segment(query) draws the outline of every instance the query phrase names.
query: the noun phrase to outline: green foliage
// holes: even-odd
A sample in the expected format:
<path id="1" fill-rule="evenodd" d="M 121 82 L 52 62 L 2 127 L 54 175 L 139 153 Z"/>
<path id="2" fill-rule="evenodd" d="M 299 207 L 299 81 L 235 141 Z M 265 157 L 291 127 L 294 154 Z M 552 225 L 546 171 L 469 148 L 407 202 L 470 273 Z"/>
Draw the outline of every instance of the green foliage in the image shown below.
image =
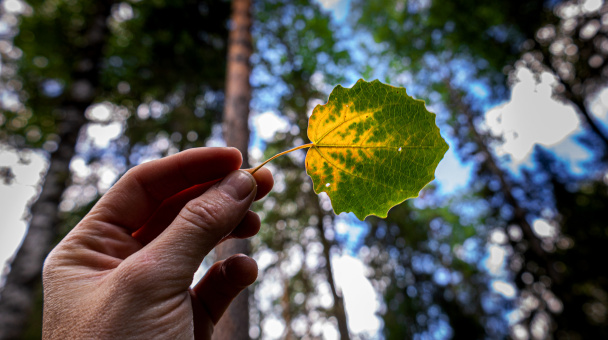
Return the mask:
<path id="1" fill-rule="evenodd" d="M 497 299 L 488 293 L 487 276 L 478 266 L 484 253 L 467 245 L 480 242 L 484 235 L 475 230 L 484 222 L 477 217 L 465 225 L 452 209 L 456 204 L 474 205 L 479 196 L 456 199 L 421 208 L 413 205 L 411 200 L 392 209 L 386 219 L 369 218 L 370 230 L 365 239 L 365 245 L 360 252 L 363 261 L 373 269 L 371 279 L 382 293 L 386 306 L 382 314 L 384 324 L 383 333 L 387 339 L 410 339 L 422 336 L 433 338 L 478 339 L 495 335 L 499 337 L 500 333 L 485 328 L 484 322 L 490 317 L 500 320 L 499 312 L 484 311 L 482 300 Z M 429 189 L 426 199 L 436 195 Z"/>
<path id="2" fill-rule="evenodd" d="M 254 258 L 263 254 L 271 259 L 270 264 L 261 268 L 264 279 L 258 281 L 255 295 L 257 308 L 250 311 L 254 325 L 259 325 L 262 330 L 265 320 L 276 318 L 285 322 L 284 338 L 320 337 L 311 327 L 294 329 L 295 321 L 309 325 L 326 322 L 336 315 L 333 310 L 319 304 L 319 296 L 328 285 L 327 267 L 330 265 L 320 253 L 324 248 L 323 238 L 329 242 L 328 248 L 336 251 L 335 240 L 325 238 L 323 228 L 334 229 L 328 218 L 332 214 L 320 205 L 318 197 L 313 191 L 309 178 L 303 170 L 304 152 L 290 154 L 296 157 L 280 157 L 271 164 L 276 183 L 268 197 L 256 207 L 262 218 L 263 226 L 258 236 L 252 239 Z M 339 47 L 340 36 L 328 13 L 322 10 L 318 3 L 305 0 L 289 1 L 254 1 L 253 25 L 252 30 L 257 51 L 253 58 L 253 109 L 258 112 L 271 111 L 279 113 L 289 123 L 290 129 L 278 132 L 274 139 L 266 144 L 265 155 L 269 157 L 282 151 L 305 143 L 308 120 L 307 112 L 318 103 L 327 100 L 327 93 L 319 83 L 319 78 L 324 83 L 339 83 L 343 77 L 342 67 L 349 62 L 349 54 Z M 281 286 L 282 294 L 272 296 L 270 308 L 262 298 L 272 282 Z"/>
<path id="3" fill-rule="evenodd" d="M 75 4 L 67 1 L 30 1 L 33 13 L 21 18 L 19 32 L 14 39 L 14 44 L 22 53 L 21 57 L 11 66 L 16 68 L 17 74 L 12 81 L 21 101 L 20 105 L 2 112 L 6 121 L 4 133 L 0 133 L 0 139 L 18 148 L 25 147 L 39 148 L 46 142 L 57 143 L 58 125 L 64 114 L 57 110 L 66 101 L 67 93 L 74 83 L 77 74 L 83 74 L 94 69 L 92 55 L 87 55 L 86 47 L 89 42 L 86 32 L 90 29 L 91 23 L 99 19 L 99 10 L 104 7 L 96 2 Z M 98 84 L 91 84 L 94 91 Z"/>
<path id="4" fill-rule="evenodd" d="M 132 145 L 151 142 L 160 133 L 167 131 L 179 137 L 172 139 L 179 149 L 195 146 L 202 146 L 214 123 L 220 120 L 226 63 L 227 20 L 230 10 L 229 1 L 210 1 L 185 0 L 169 2 L 158 1 L 115 4 L 109 13 L 99 13 L 96 3 L 65 1 L 30 1 L 34 13 L 23 17 L 14 44 L 24 53 L 16 64 L 18 75 L 13 81 L 19 81 L 21 105 L 16 111 L 7 110 L 3 112 L 6 130 L 0 137 L 7 142 L 11 136 L 19 136 L 13 146 L 40 148 L 48 141 L 56 143 L 57 126 L 63 118 L 60 108 L 65 107 L 75 78 L 100 79 L 92 83 L 93 102 L 108 102 L 129 110 L 127 135 Z M 108 21 L 110 33 L 107 37 L 88 36 L 91 24 L 100 20 Z M 99 63 L 94 65 L 92 51 L 85 49 L 94 39 L 106 39 Z M 154 114 L 136 115 L 141 104 L 156 106 Z M 185 138 L 192 131 L 197 133 L 198 138 Z M 86 72 L 97 72 L 93 76 Z"/>
<path id="5" fill-rule="evenodd" d="M 584 178 L 573 178 L 568 169 L 543 160 L 534 160 L 535 168 L 524 178 L 513 176 L 510 171 L 503 169 L 504 161 L 494 154 L 495 141 L 479 125 L 489 101 L 480 102 L 480 93 L 471 93 L 470 82 L 485 82 L 490 85 L 487 99 L 504 98 L 509 88 L 504 76 L 512 76 L 515 68 L 526 67 L 539 75 L 546 71 L 552 73 L 557 81 L 554 94 L 575 107 L 588 128 L 582 139 L 598 159 L 607 142 L 601 124 L 595 124 L 587 108 L 595 93 L 606 84 L 606 52 L 598 49 L 598 43 L 606 39 L 606 28 L 599 18 L 607 12 L 606 6 L 591 10 L 574 1 L 396 1 L 352 2 L 359 12 L 358 24 L 370 30 L 383 47 L 383 55 L 391 61 L 391 69 L 413 76 L 420 92 L 434 99 L 432 104 L 442 103 L 450 117 L 443 118 L 451 126 L 448 130 L 461 157 L 475 165 L 470 187 L 485 207 L 475 225 L 478 232 L 491 231 L 506 236 L 492 246 L 502 248 L 509 256 L 503 274 L 511 278 L 518 288 L 513 306 L 503 302 L 499 308 L 511 308 L 519 315 L 509 332 L 540 338 L 601 338 L 606 337 L 606 306 L 605 270 L 593 259 L 605 257 L 605 235 L 598 226 L 599 204 L 606 192 L 602 179 L 606 166 L 595 162 L 590 163 Z M 385 314 L 385 335 L 404 334 L 395 319 L 424 311 L 425 306 L 405 303 Z M 470 315 L 489 333 L 492 327 L 490 311 L 485 307 Z M 459 337 L 457 328 L 464 323 L 452 316 L 464 315 L 445 307 L 455 339 Z M 539 235 L 529 221 L 542 220 L 549 225 L 553 235 Z M 387 304 L 396 299 L 400 287 L 392 282 L 385 296 Z M 476 282 L 470 280 L 465 286 L 470 293 Z M 466 210 L 454 209 L 455 214 L 466 217 Z M 564 53 L 560 46 L 569 47 L 571 54 Z M 539 170 L 543 163 L 552 171 Z M 443 306 L 438 295 L 432 300 Z M 390 241 L 383 246 L 391 250 Z M 463 338 L 478 337 L 469 334 Z"/>
<path id="6" fill-rule="evenodd" d="M 393 64 L 418 72 L 432 66 L 432 57 L 439 57 L 444 61 L 459 59 L 469 60 L 471 65 L 480 75 L 489 79 L 493 85 L 504 90 L 504 67 L 512 64 L 519 58 L 520 46 L 525 40 L 533 37 L 544 19 L 550 15 L 548 1 L 543 0 L 491 1 L 493 0 L 421 1 L 383 0 L 379 1 L 354 1 L 353 5 L 359 13 L 358 24 L 369 29 L 377 42 L 391 46 L 384 52 L 398 56 Z"/>
<path id="7" fill-rule="evenodd" d="M 608 257 L 608 232 L 605 221 L 605 203 L 608 198 L 608 186 L 605 178 L 582 178 L 571 174 L 564 163 L 545 150 L 537 148 L 536 157 L 539 166 L 536 173 L 531 175 L 530 181 L 532 185 L 545 188 L 544 196 L 549 193 L 557 216 L 545 214 L 545 218 L 560 232 L 550 236 L 554 265 L 559 275 L 558 280 L 546 281 L 546 272 L 543 267 L 531 265 L 521 268 L 517 274 L 517 281 L 523 290 L 530 291 L 530 277 L 534 277 L 534 284 L 544 301 L 553 321 L 558 327 L 560 336 L 571 338 L 607 338 L 608 333 L 608 270 L 603 261 Z"/>
<path id="8" fill-rule="evenodd" d="M 134 18 L 124 21 L 116 21 L 112 28 L 107 68 L 103 79 L 108 98 L 132 111 L 125 134 L 129 139 L 131 146 L 130 152 L 140 153 L 145 146 L 161 137 L 168 138 L 178 150 L 203 146 L 212 129 L 221 119 L 226 63 L 226 47 L 230 9 L 230 1 L 181 0 L 177 1 L 144 1 L 131 4 Z"/>
<path id="9" fill-rule="evenodd" d="M 56 231 L 63 235 L 86 213 L 79 210 L 109 188 L 111 181 L 132 165 L 189 147 L 203 146 L 213 127 L 219 120 L 222 109 L 229 5 L 228 1 L 185 0 L 181 1 L 135 1 L 131 2 L 63 0 L 45 1 L 27 1 L 25 15 L 20 17 L 13 46 L 3 45 L 3 51 L 12 48 L 14 58 L 2 58 L 2 75 L 10 86 L 2 87 L 3 97 L 7 88 L 18 95 L 18 103 L 9 107 L 4 105 L 0 117 L 0 143 L 6 143 L 14 147 L 44 149 L 51 162 L 45 182 L 55 195 L 40 204 L 44 207 L 54 206 L 70 211 L 58 218 L 58 223 L 49 222 L 49 230 L 45 234 Z M 87 126 L 115 123 L 125 132 L 102 149 L 91 142 Z M 100 119 L 91 114 L 98 105 L 104 106 L 110 114 Z M 70 174 L 70 159 L 84 171 Z M 39 328 L 31 326 L 27 338 L 39 333 Z M 3 36 L 2 44 L 10 44 L 10 39 Z M 38 318 L 42 311 L 36 310 L 33 315 Z M 44 208 L 47 221 L 50 209 Z M 39 320 L 33 318 L 31 324 L 39 324 Z M 49 244 L 39 244 L 44 250 Z M 5 171 L 7 180 L 11 172 Z"/>
<path id="10" fill-rule="evenodd" d="M 133 19 L 115 23 L 112 27 L 114 33 L 111 38 L 111 47 L 107 53 L 109 58 L 108 71 L 105 75 L 107 87 L 114 88 L 122 81 L 127 81 L 131 87 L 130 96 L 150 96 L 160 98 L 179 89 L 184 92 L 186 97 L 199 94 L 201 87 L 206 86 L 216 89 L 222 89 L 224 85 L 224 76 L 226 65 L 227 20 L 230 10 L 230 5 L 228 1 L 177 0 L 179 1 L 146 1 L 133 4 Z"/>

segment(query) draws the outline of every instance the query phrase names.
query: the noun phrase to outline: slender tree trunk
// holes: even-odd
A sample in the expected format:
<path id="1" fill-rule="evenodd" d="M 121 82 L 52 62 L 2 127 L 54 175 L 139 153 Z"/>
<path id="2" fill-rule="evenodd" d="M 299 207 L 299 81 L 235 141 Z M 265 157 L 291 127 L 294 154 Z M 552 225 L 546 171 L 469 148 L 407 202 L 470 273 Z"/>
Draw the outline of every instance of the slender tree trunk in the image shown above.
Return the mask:
<path id="1" fill-rule="evenodd" d="M 249 60 L 253 50 L 251 34 L 251 0 L 233 0 L 232 4 L 231 25 L 228 44 L 228 55 L 223 131 L 224 138 L 228 146 L 238 147 L 243 156 L 243 167 L 248 167 L 248 155 L 249 133 L 248 123 L 251 88 L 249 81 L 251 70 Z M 249 290 L 246 289 L 237 296 L 216 326 L 213 336 L 214 340 L 238 340 L 249 339 Z M 229 240 L 216 248 L 216 260 L 222 260 L 234 254 L 241 253 L 246 254 L 250 252 L 248 240 Z"/>
<path id="2" fill-rule="evenodd" d="M 0 296 L 0 339 L 18 339 L 24 331 L 34 304 L 35 290 L 40 281 L 43 263 L 53 244 L 56 240 L 59 222 L 58 207 L 70 178 L 69 164 L 75 153 L 79 132 L 86 122 L 84 115 L 86 109 L 92 102 L 99 83 L 99 73 L 108 29 L 106 22 L 113 1 L 99 1 L 96 13 L 85 33 L 87 37 L 88 45 L 82 49 L 80 61 L 72 72 L 73 82 L 59 108 L 58 127 L 59 142 L 57 150 L 51 154 L 49 166 L 39 198 L 31 207 L 31 220 L 24 241 L 13 259 Z"/>
<path id="3" fill-rule="evenodd" d="M 12 339 L 19 338 L 24 331 L 34 304 L 35 289 L 40 281 L 43 262 L 57 236 L 58 216 L 58 206 L 70 176 L 69 165 L 74 153 L 79 131 L 83 124 L 82 117 L 75 112 L 71 112 L 68 119 L 62 123 L 61 141 L 57 150 L 51 155 L 49 168 L 39 198 L 31 207 L 31 220 L 25 238 L 10 265 L 10 269 L 0 296 L 0 339 Z"/>
<path id="4" fill-rule="evenodd" d="M 487 138 L 483 133 L 478 130 L 474 123 L 475 114 L 472 109 L 463 99 L 456 89 L 455 90 L 447 80 L 446 82 L 449 92 L 450 105 L 460 111 L 466 119 L 465 123 L 473 141 L 484 156 L 486 164 L 491 174 L 498 179 L 501 185 L 501 191 L 507 204 L 513 208 L 513 221 L 520 226 L 533 254 L 536 258 L 543 266 L 552 280 L 558 284 L 561 280 L 561 276 L 556 272 L 553 259 L 542 247 L 541 240 L 534 233 L 530 224 L 527 219 L 528 215 L 527 211 L 518 201 L 513 194 L 513 186 L 507 175 L 499 166 L 493 154 L 488 147 Z"/>
<path id="5" fill-rule="evenodd" d="M 338 328 L 341 340 L 350 340 L 350 336 L 347 321 L 346 313 L 343 298 L 336 286 L 334 279 L 333 270 L 331 264 L 331 258 L 330 253 L 331 247 L 331 243 L 325 236 L 325 231 L 323 219 L 324 219 L 324 215 L 319 207 L 317 227 L 323 248 L 323 254 L 326 264 L 325 266 L 327 279 L 331 289 L 333 300 L 334 300 L 333 313 L 338 322 Z"/>
<path id="6" fill-rule="evenodd" d="M 565 90 L 564 97 L 569 100 L 578 110 L 579 114 L 583 117 L 583 121 L 588 125 L 592 132 L 603 144 L 604 152 L 608 152 L 608 136 L 604 133 L 595 119 L 592 115 L 588 110 L 584 102 L 584 98 L 574 92 L 571 86 L 560 78 L 558 78 L 561 84 L 564 86 Z M 552 68 L 555 74 L 557 74 L 553 67 Z"/>
<path id="7" fill-rule="evenodd" d="M 249 133 L 248 123 L 251 94 L 251 86 L 249 80 L 251 69 L 249 60 L 253 51 L 251 32 L 251 0 L 233 0 L 232 6 L 231 25 L 228 44 L 225 103 L 223 123 L 223 136 L 228 145 L 238 148 L 243 155 L 243 167 L 248 167 L 248 155 Z"/>
<path id="8" fill-rule="evenodd" d="M 285 323 L 285 329 L 281 338 L 285 340 L 291 340 L 295 339 L 292 329 L 291 325 L 292 319 L 290 305 L 291 305 L 290 296 L 289 278 L 285 277 L 283 280 L 283 287 L 284 291 L 281 299 L 282 315 L 283 319 Z"/>
<path id="9" fill-rule="evenodd" d="M 573 104 L 582 118 L 583 123 L 591 130 L 592 134 L 596 136 L 602 144 L 602 152 L 605 159 L 608 153 L 608 136 L 601 128 L 587 108 L 583 97 L 575 92 L 570 84 L 559 76 L 559 74 L 552 62 L 552 56 L 548 49 L 541 46 L 540 51 L 545 61 L 544 64 L 556 77 L 559 82 L 564 88 L 564 92 L 562 97 Z M 603 69 L 603 67 L 598 69 Z"/>

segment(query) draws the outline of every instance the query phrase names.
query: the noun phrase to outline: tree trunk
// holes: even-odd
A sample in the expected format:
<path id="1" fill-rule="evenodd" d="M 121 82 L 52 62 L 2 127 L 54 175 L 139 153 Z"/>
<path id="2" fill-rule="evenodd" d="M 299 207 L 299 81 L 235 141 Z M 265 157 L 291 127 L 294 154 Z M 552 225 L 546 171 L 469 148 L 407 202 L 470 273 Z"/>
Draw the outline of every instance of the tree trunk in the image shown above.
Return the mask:
<path id="1" fill-rule="evenodd" d="M 556 272 L 553 259 L 542 247 L 541 240 L 534 233 L 530 224 L 527 219 L 528 212 L 513 195 L 513 186 L 507 175 L 499 166 L 493 154 L 488 147 L 487 137 L 481 132 L 477 128 L 474 123 L 475 114 L 472 107 L 466 103 L 456 89 L 453 88 L 449 81 L 445 82 L 449 92 L 449 104 L 460 111 L 466 119 L 465 123 L 470 133 L 471 138 L 484 156 L 485 162 L 491 174 L 499 180 L 501 191 L 507 204 L 513 208 L 513 222 L 520 226 L 531 250 L 535 257 L 534 259 L 543 265 L 548 275 L 554 282 L 559 283 L 562 277 Z"/>
<path id="2" fill-rule="evenodd" d="M 44 260 L 56 240 L 59 222 L 58 207 L 70 178 L 69 164 L 75 153 L 79 132 L 86 122 L 84 114 L 87 107 L 91 105 L 99 84 L 99 76 L 103 53 L 108 31 L 106 20 L 110 13 L 112 1 L 98 1 L 96 13 L 90 21 L 90 25 L 85 33 L 89 44 L 82 49 L 80 61 L 71 74 L 73 82 L 59 108 L 58 127 L 59 142 L 57 150 L 51 154 L 49 166 L 39 198 L 31 207 L 31 220 L 24 240 L 12 261 L 4 286 L 0 294 L 0 339 L 18 339 L 24 331 L 34 304 L 35 290 L 40 280 Z M 87 68 L 81 65 L 92 65 Z"/>
<path id="3" fill-rule="evenodd" d="M 597 137 L 602 144 L 602 157 L 605 161 L 608 156 L 608 137 L 606 134 L 586 107 L 584 97 L 574 91 L 570 83 L 560 77 L 558 71 L 551 61 L 553 57 L 547 48 L 542 47 L 539 49 L 543 57 L 544 64 L 555 76 L 558 81 L 564 88 L 564 93 L 560 96 L 564 99 L 571 102 L 575 107 L 582 119 L 583 124 L 587 126 L 595 137 Z M 603 69 L 603 67 L 598 69 Z"/>
<path id="4" fill-rule="evenodd" d="M 333 270 L 332 270 L 330 253 L 331 249 L 331 243 L 325 236 L 325 231 L 323 219 L 324 219 L 324 215 L 321 211 L 321 207 L 318 207 L 319 211 L 317 215 L 318 218 L 317 227 L 323 248 L 323 256 L 326 263 L 325 267 L 326 271 L 327 280 L 330 286 L 334 302 L 333 313 L 338 322 L 338 328 L 341 340 L 350 340 L 350 336 L 348 328 L 346 313 L 342 295 L 339 293 L 334 280 Z"/>
<path id="5" fill-rule="evenodd" d="M 283 294 L 281 299 L 282 315 L 285 325 L 285 329 L 281 338 L 285 340 L 292 340 L 296 339 L 293 333 L 292 326 L 291 327 L 292 319 L 290 307 L 290 286 L 289 288 L 290 280 L 288 277 L 283 277 Z"/>
<path id="6" fill-rule="evenodd" d="M 34 304 L 35 289 L 41 278 L 41 273 L 44 260 L 57 236 L 57 229 L 59 223 L 58 212 L 58 206 L 70 176 L 69 163 L 75 152 L 75 147 L 79 131 L 83 124 L 83 118 L 72 111 L 62 125 L 61 141 L 57 150 L 51 155 L 49 168 L 39 198 L 31 207 L 31 219 L 25 238 L 10 265 L 10 269 L 0 296 L 0 339 L 12 339 L 19 338 L 24 331 Z"/>
<path id="7" fill-rule="evenodd" d="M 226 86 L 223 131 L 224 138 L 228 146 L 238 147 L 243 156 L 243 167 L 248 167 L 248 155 L 249 133 L 248 123 L 251 88 L 249 81 L 251 70 L 249 62 L 253 49 L 251 34 L 251 0 L 233 0 L 232 4 L 231 25 L 228 44 L 228 58 L 226 78 Z M 249 291 L 246 289 L 237 296 L 216 326 L 213 336 L 214 340 L 236 340 L 249 339 Z M 249 240 L 228 240 L 216 248 L 216 260 L 222 260 L 236 253 L 249 254 Z"/>

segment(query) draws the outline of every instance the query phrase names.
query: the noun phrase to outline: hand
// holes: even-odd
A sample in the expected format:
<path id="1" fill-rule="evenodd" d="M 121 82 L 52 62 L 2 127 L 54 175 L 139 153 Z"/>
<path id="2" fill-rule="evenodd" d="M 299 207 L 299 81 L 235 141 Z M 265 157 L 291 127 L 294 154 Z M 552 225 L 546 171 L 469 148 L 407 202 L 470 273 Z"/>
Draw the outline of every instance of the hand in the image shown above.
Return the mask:
<path id="1" fill-rule="evenodd" d="M 44 302 L 43 335 L 45 339 L 128 339 L 179 339 L 192 338 L 209 339 L 217 322 L 232 300 L 257 278 L 257 266 L 254 260 L 244 255 L 236 255 L 214 264 L 203 278 L 193 289 L 189 288 L 195 272 L 204 258 L 217 244 L 228 238 L 246 238 L 256 234 L 260 227 L 260 218 L 248 209 L 253 201 L 266 195 L 274 184 L 269 170 L 262 169 L 253 176 L 244 171 L 238 171 L 242 161 L 240 152 L 232 148 L 197 148 L 138 166 L 129 171 L 109 190 L 83 219 L 56 247 L 47 258 L 43 272 Z"/>

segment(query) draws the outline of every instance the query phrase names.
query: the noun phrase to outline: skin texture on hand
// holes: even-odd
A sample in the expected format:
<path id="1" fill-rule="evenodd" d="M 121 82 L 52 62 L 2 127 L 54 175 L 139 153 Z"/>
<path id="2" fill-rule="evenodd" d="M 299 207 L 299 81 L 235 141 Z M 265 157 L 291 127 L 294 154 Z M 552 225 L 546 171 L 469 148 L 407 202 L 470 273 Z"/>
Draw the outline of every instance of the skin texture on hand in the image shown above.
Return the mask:
<path id="1" fill-rule="evenodd" d="M 236 255 L 214 264 L 194 288 L 189 288 L 194 274 L 205 256 L 218 244 L 228 238 L 246 238 L 256 234 L 260 227 L 260 218 L 249 209 L 251 203 L 267 194 L 273 185 L 272 175 L 264 168 L 253 175 L 238 170 L 242 161 L 240 152 L 232 148 L 198 148 L 140 165 L 127 172 L 100 200 L 75 228 L 59 243 L 46 260 L 43 272 L 44 302 L 43 339 L 210 339 L 213 328 L 234 297 L 257 279 L 257 266 L 254 260 L 244 255 Z"/>

